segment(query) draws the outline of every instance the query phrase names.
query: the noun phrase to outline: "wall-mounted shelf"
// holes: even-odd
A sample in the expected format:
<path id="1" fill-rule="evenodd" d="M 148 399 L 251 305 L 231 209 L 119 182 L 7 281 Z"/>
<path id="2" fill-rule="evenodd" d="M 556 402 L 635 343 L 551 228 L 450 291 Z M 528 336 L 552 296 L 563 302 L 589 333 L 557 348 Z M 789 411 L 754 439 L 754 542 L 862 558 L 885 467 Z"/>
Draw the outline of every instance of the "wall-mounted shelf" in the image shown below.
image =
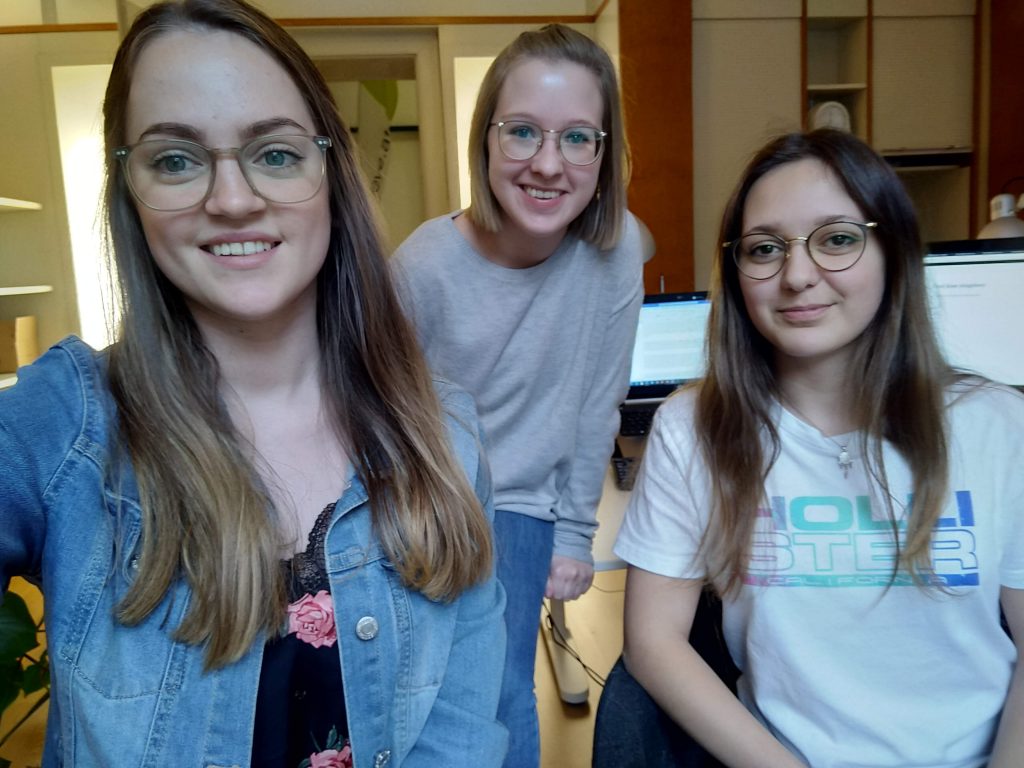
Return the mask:
<path id="1" fill-rule="evenodd" d="M 805 19 L 805 109 L 810 110 L 807 114 L 807 128 L 822 125 L 845 128 L 847 124 L 852 132 L 864 139 L 868 139 L 868 76 L 869 24 L 866 4 L 817 2 L 807 4 L 807 15 Z M 819 122 L 821 115 L 815 115 L 819 108 L 825 108 L 830 119 L 823 123 Z M 852 15 L 831 16 L 844 11 Z"/>
<path id="2" fill-rule="evenodd" d="M 866 90 L 867 86 L 866 83 L 860 82 L 854 83 L 822 83 L 816 84 L 808 83 L 807 90 L 809 94 L 837 94 L 854 93 Z"/>
<path id="3" fill-rule="evenodd" d="M 881 151 L 881 153 L 888 163 L 899 171 L 943 170 L 957 168 L 969 168 L 973 160 L 973 153 L 971 147 L 950 147 L 933 149 Z"/>
<path id="4" fill-rule="evenodd" d="M 0 296 L 9 296 L 35 294 L 39 294 L 52 292 L 53 287 L 49 285 L 36 285 L 32 286 L 24 286 L 0 287 Z"/>
<path id="5" fill-rule="evenodd" d="M 0 197 L 0 212 L 13 212 L 18 211 L 41 210 L 42 206 L 38 203 L 22 200 Z"/>
<path id="6" fill-rule="evenodd" d="M 42 206 L 36 202 L 11 198 L 0 197 L 0 213 L 9 213 L 41 210 Z M 26 286 L 0 286 L 0 297 L 51 293 L 54 288 L 50 285 L 28 285 Z M 17 380 L 15 372 L 0 372 L 0 390 L 13 386 Z M 33 317 L 33 336 L 35 326 Z"/>

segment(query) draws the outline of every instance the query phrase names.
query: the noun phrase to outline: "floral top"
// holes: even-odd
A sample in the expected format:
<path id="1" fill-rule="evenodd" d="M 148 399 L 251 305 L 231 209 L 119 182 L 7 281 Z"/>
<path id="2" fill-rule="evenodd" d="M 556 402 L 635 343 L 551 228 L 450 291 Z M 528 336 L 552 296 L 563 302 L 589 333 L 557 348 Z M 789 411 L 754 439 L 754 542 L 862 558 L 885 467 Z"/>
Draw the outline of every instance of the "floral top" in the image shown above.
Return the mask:
<path id="1" fill-rule="evenodd" d="M 333 502 L 321 512 L 309 534 L 306 550 L 283 562 L 289 599 L 287 633 L 270 640 L 265 648 L 257 700 L 251 765 L 255 768 L 351 768 L 353 760 L 349 744 L 346 712 L 332 601 L 324 557 L 324 540 L 334 506 Z"/>

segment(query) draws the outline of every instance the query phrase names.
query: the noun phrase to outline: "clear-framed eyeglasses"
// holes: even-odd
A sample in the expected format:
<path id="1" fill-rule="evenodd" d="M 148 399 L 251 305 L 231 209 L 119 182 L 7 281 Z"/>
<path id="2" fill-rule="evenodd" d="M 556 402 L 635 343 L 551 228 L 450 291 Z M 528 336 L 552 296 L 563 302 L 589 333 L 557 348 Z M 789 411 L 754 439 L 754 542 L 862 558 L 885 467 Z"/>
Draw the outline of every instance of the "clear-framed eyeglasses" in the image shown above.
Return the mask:
<path id="1" fill-rule="evenodd" d="M 857 263 L 865 251 L 869 232 L 878 226 L 876 222 L 863 223 L 846 221 L 838 221 L 825 224 L 815 229 L 806 236 L 787 239 L 773 233 L 759 232 L 748 233 L 736 240 L 723 243 L 722 247 L 730 250 L 736 265 L 741 273 L 755 280 L 765 280 L 773 277 L 781 271 L 788 256 L 791 243 L 804 242 L 811 260 L 820 268 L 830 272 L 839 272 L 849 269 Z"/>
<path id="2" fill-rule="evenodd" d="M 585 166 L 593 164 L 601 157 L 607 132 L 590 126 L 573 126 L 558 130 L 541 128 L 535 124 L 524 121 L 500 121 L 489 124 L 497 129 L 499 149 L 508 159 L 518 161 L 528 160 L 539 152 L 545 139 L 545 134 L 553 134 L 557 136 L 559 151 L 564 160 L 572 165 Z"/>
<path id="3" fill-rule="evenodd" d="M 270 202 L 287 204 L 304 202 L 315 196 L 321 187 L 325 173 L 325 152 L 332 145 L 329 137 L 300 135 L 270 135 L 257 138 L 238 148 L 210 148 L 191 141 L 178 139 L 154 139 L 115 149 L 112 154 L 121 161 L 130 190 L 139 202 L 149 208 L 160 211 L 180 211 L 199 205 L 207 200 L 212 191 L 216 174 L 216 159 L 220 156 L 233 156 L 253 193 Z"/>

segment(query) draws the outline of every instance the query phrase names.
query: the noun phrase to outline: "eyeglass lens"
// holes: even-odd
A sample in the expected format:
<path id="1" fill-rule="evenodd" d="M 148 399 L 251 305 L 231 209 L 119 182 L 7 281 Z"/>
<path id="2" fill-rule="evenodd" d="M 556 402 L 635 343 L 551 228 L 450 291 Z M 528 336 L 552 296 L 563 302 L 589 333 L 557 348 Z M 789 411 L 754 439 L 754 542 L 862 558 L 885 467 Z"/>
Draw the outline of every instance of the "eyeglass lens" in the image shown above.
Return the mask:
<path id="1" fill-rule="evenodd" d="M 215 172 L 215 154 L 234 154 L 248 183 L 257 194 L 268 201 L 279 203 L 298 203 L 312 198 L 320 188 L 325 168 L 324 151 L 330 142 L 303 135 L 274 135 L 259 138 L 237 149 L 214 150 L 190 141 L 171 139 L 146 140 L 132 147 L 127 155 L 125 166 L 131 189 L 143 204 L 157 210 L 182 210 L 203 202 L 212 189 Z"/>
<path id="2" fill-rule="evenodd" d="M 794 238 L 788 241 L 776 235 L 768 233 L 752 233 L 743 236 L 733 244 L 733 256 L 739 270 L 748 276 L 757 279 L 767 279 L 781 271 L 788 249 L 797 241 L 805 241 L 810 257 L 821 268 L 828 271 L 841 271 L 849 268 L 859 260 L 866 247 L 867 229 L 864 225 L 852 222 L 834 222 L 816 228 L 805 238 Z"/>
<path id="3" fill-rule="evenodd" d="M 506 157 L 513 160 L 527 160 L 537 154 L 543 142 L 545 133 L 557 133 L 558 144 L 562 157 L 572 165 L 590 165 L 599 158 L 603 147 L 603 132 L 595 128 L 584 126 L 569 127 L 558 132 L 546 130 L 528 122 L 502 122 L 496 124 L 498 129 L 499 145 Z"/>

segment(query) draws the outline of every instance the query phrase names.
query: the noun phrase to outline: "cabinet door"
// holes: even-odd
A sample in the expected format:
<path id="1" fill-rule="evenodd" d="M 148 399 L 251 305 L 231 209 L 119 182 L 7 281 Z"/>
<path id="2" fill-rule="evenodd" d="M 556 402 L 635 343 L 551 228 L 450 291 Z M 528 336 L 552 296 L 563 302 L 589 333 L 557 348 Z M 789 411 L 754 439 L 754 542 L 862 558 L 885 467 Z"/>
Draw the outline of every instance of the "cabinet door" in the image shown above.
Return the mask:
<path id="1" fill-rule="evenodd" d="M 795 14 L 785 18 L 725 18 L 698 15 L 702 4 L 695 4 L 693 27 L 693 67 L 694 257 L 696 286 L 701 289 L 708 285 L 711 260 L 717 252 L 716 242 L 719 223 L 727 198 L 751 155 L 770 138 L 779 134 L 800 129 L 802 114 L 800 87 L 801 57 L 801 27 L 798 5 Z M 763 14 L 765 8 L 759 3 L 739 8 L 746 11 L 756 4 Z"/>
<path id="2" fill-rule="evenodd" d="M 873 97 L 872 134 L 874 147 L 882 152 L 910 149 L 925 150 L 948 148 L 967 148 L 972 147 L 974 62 L 974 21 L 971 15 L 908 18 L 876 17 L 873 22 L 872 93 Z"/>

